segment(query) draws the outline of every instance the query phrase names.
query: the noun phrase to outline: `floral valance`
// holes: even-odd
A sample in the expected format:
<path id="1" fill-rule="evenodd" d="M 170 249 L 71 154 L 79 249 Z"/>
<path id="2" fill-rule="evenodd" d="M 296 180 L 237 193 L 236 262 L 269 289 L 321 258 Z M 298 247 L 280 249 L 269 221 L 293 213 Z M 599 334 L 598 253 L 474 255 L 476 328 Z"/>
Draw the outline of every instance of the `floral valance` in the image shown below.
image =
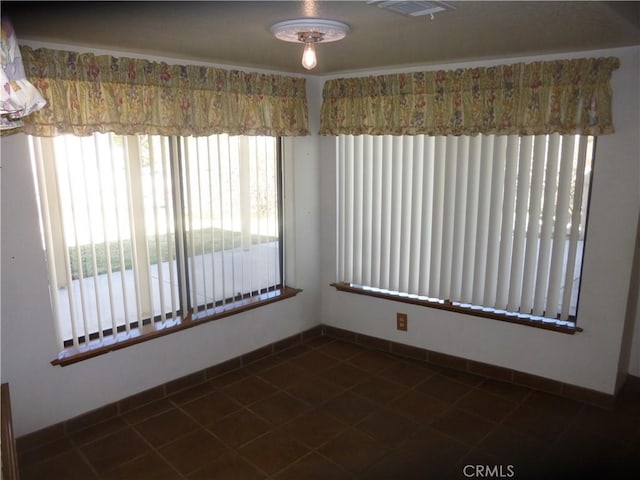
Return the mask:
<path id="1" fill-rule="evenodd" d="M 25 119 L 23 132 L 41 136 L 51 136 L 63 133 L 86 135 L 96 132 L 113 132 L 119 134 L 207 135 L 219 133 L 278 136 L 306 135 L 308 131 L 308 119 L 305 79 L 271 74 L 253 73 L 200 66 L 183 66 L 130 58 L 119 58 L 103 55 L 21 47 L 27 77 L 40 91 L 48 103 L 45 108 Z"/>
<path id="2" fill-rule="evenodd" d="M 489 67 L 404 73 L 355 78 L 344 78 L 327 81 L 324 87 L 320 134 L 427 135 L 519 134 L 576 133 L 598 135 L 613 132 L 612 115 L 612 96 L 610 81 L 613 70 L 619 67 L 618 58 L 587 58 L 582 59 L 550 61 Z"/>

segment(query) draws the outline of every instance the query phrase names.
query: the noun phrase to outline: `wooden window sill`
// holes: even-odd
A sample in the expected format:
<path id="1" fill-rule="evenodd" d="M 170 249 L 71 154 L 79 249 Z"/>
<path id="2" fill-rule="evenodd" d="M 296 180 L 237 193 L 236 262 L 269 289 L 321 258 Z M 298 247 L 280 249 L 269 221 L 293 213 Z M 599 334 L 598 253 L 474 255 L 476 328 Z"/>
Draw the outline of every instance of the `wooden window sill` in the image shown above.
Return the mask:
<path id="1" fill-rule="evenodd" d="M 184 318 L 180 317 L 163 321 L 152 322 L 144 325 L 140 328 L 133 328 L 128 332 L 121 332 L 109 337 L 105 337 L 101 340 L 95 340 L 85 344 L 64 348 L 50 364 L 65 366 L 144 342 L 203 324 L 212 321 L 248 311 L 266 305 L 296 296 L 302 290 L 285 286 L 280 289 L 203 311 L 197 312 Z"/>
<path id="2" fill-rule="evenodd" d="M 377 291 L 365 289 L 361 287 L 346 283 L 332 283 L 331 285 L 339 291 L 374 297 L 404 303 L 421 306 L 434 308 L 458 313 L 486 318 L 538 328 L 555 331 L 568 334 L 572 334 L 583 331 L 580 327 L 575 326 L 575 321 L 572 326 L 555 323 L 552 319 L 545 319 L 545 321 L 539 321 L 531 319 L 524 315 L 499 313 L 483 309 L 479 309 L 459 306 L 448 302 L 437 302 Z"/>

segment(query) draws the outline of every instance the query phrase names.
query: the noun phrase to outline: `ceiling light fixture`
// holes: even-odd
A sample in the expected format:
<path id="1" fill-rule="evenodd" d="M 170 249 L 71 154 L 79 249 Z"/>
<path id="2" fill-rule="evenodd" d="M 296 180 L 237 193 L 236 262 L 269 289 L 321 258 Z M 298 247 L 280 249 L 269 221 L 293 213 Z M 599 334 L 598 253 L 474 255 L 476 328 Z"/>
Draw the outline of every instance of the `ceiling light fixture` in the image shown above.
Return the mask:
<path id="1" fill-rule="evenodd" d="M 330 20 L 310 18 L 290 20 L 277 23 L 271 26 L 271 32 L 279 39 L 284 41 L 305 43 L 302 58 L 302 65 L 305 69 L 310 70 L 314 68 L 317 64 L 315 48 L 315 44 L 321 42 L 331 42 L 343 39 L 350 30 L 350 27 L 346 24 L 341 22 Z"/>

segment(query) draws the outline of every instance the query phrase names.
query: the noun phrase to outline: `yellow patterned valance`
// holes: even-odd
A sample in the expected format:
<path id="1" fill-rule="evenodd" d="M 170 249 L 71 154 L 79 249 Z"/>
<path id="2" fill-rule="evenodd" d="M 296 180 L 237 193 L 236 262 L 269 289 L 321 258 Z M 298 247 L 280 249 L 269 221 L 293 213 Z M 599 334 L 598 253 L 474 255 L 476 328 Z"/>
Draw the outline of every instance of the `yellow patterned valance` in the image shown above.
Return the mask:
<path id="1" fill-rule="evenodd" d="M 610 79 L 613 71 L 620 66 L 617 58 L 589 58 L 451 70 L 404 73 L 356 78 L 345 78 L 327 81 L 324 87 L 320 134 L 429 135 L 520 134 L 575 133 L 596 135 L 613 133 Z"/>
<path id="2" fill-rule="evenodd" d="M 25 119 L 23 132 L 41 136 L 51 136 L 63 133 L 86 135 L 96 132 L 113 132 L 119 134 L 207 135 L 221 133 L 249 135 L 290 136 L 308 134 L 308 120 L 305 79 L 269 74 L 252 73 L 199 66 L 181 66 L 143 60 L 45 49 L 34 50 L 29 47 L 21 47 L 27 77 L 40 91 L 48 103 L 45 108 Z"/>

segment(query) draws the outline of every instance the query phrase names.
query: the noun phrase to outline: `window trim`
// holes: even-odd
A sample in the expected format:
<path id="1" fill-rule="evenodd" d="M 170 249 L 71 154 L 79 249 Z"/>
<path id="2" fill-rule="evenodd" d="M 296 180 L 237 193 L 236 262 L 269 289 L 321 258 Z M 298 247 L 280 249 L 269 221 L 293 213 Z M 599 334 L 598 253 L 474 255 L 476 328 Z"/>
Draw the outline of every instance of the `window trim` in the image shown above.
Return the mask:
<path id="1" fill-rule="evenodd" d="M 90 333 L 86 339 L 85 335 L 78 337 L 79 343 L 74 344 L 74 340 L 63 340 L 62 348 L 58 347 L 58 354 L 50 363 L 54 365 L 65 366 L 114 351 L 213 321 L 224 318 L 296 296 L 303 290 L 285 285 L 284 221 L 284 154 L 283 137 L 279 136 L 275 138 L 276 158 L 276 192 L 279 254 L 277 259 L 280 278 L 278 282 L 266 288 L 244 293 L 243 295 L 228 298 L 194 308 L 190 305 L 191 295 L 186 295 L 187 309 L 183 310 L 184 304 L 171 316 L 169 311 L 164 315 L 135 319 L 129 323 L 129 329 L 124 325 L 119 325 L 114 333 L 113 327 Z M 177 144 L 179 137 L 168 135 L 171 148 L 178 156 L 177 162 L 171 162 L 172 178 L 177 174 L 173 169 L 182 167 L 181 152 Z M 180 188 L 180 198 L 173 196 L 174 208 L 176 202 L 183 202 L 184 189 Z M 177 228 L 175 233 L 176 237 L 186 235 L 186 230 Z M 184 256 L 175 260 L 186 263 L 188 259 Z M 174 211 L 174 216 L 179 212 L 180 208 Z"/>
<path id="2" fill-rule="evenodd" d="M 413 305 L 438 309 L 471 316 L 485 318 L 558 332 L 572 335 L 578 332 L 583 332 L 583 329 L 576 324 L 574 319 L 574 326 L 560 325 L 551 320 L 547 322 L 539 321 L 535 321 L 520 314 L 514 314 L 508 315 L 484 310 L 480 307 L 472 309 L 455 305 L 449 301 L 438 302 L 425 300 L 405 295 L 397 295 L 366 289 L 355 285 L 342 282 L 330 283 L 337 291 L 342 292 L 361 295 Z"/>
<path id="3" fill-rule="evenodd" d="M 336 275 L 337 277 L 335 282 L 329 284 L 339 291 L 358 294 L 395 301 L 447 310 L 463 314 L 488 318 L 529 326 L 537 327 L 549 330 L 572 334 L 576 332 L 581 332 L 584 330 L 577 326 L 577 319 L 579 302 L 581 291 L 580 285 L 576 290 L 577 302 L 572 303 L 573 312 L 564 312 L 559 310 L 556 316 L 532 313 L 535 309 L 527 313 L 519 313 L 520 308 L 516 309 L 510 309 L 503 307 L 485 306 L 469 299 L 462 300 L 454 298 L 455 294 L 453 291 L 437 298 L 432 298 L 434 294 L 416 292 L 414 289 L 404 290 L 402 285 L 395 284 L 387 286 L 378 284 L 372 280 L 372 283 L 368 283 L 368 273 L 364 266 L 364 260 L 360 259 L 362 262 L 361 272 L 357 263 L 357 255 L 348 252 L 344 254 L 350 263 L 344 264 L 342 259 L 340 258 L 342 246 L 340 242 L 345 241 L 341 236 L 340 230 L 341 226 L 341 219 L 339 218 L 336 226 L 337 230 L 336 244 L 337 254 Z M 589 220 L 590 202 L 592 192 L 591 188 L 593 181 L 593 166 L 595 162 L 595 152 L 597 137 L 589 135 L 569 135 L 576 138 L 571 140 L 575 149 L 569 154 L 573 156 L 572 162 L 574 173 L 576 168 L 575 159 L 581 155 L 580 151 L 586 160 L 591 162 L 588 176 L 587 178 L 585 173 L 584 183 L 585 194 L 581 195 L 582 199 L 582 214 L 580 230 L 577 232 L 580 236 L 583 246 L 586 240 Z M 368 151 L 365 145 L 360 145 L 359 151 L 357 145 L 347 145 L 345 148 L 346 153 L 341 153 L 341 145 L 338 138 L 336 145 L 336 168 L 338 169 L 336 173 L 338 177 L 342 174 L 349 176 L 349 172 L 345 173 L 340 171 L 341 166 L 339 162 L 351 160 L 355 162 L 359 157 L 361 161 L 363 156 L 367 161 L 374 157 L 375 149 L 376 145 L 368 145 Z M 360 191 L 357 190 L 358 186 L 355 182 L 344 187 L 339 178 L 337 181 L 338 189 L 337 193 L 338 197 L 346 195 L 345 205 L 351 195 L 359 200 L 360 209 L 365 209 L 365 213 L 360 212 L 361 217 L 365 215 L 367 206 L 372 209 L 369 198 L 369 204 L 367 204 L 366 193 L 362 194 L 362 185 Z M 350 241 L 359 242 L 357 227 L 351 231 L 347 231 L 347 235 L 346 246 Z M 580 266 L 579 270 L 580 274 L 579 278 L 581 284 L 582 274 L 582 267 L 584 263 L 584 251 L 575 257 Z M 337 200 L 337 212 L 338 217 L 343 213 L 340 211 L 342 198 Z M 354 135 L 345 134 L 337 136 L 354 137 L 367 136 L 376 137 L 379 135 Z M 353 188 L 350 192 L 344 193 L 340 191 L 340 188 Z M 353 177 L 359 178 L 357 174 L 363 175 L 361 170 L 358 174 L 350 172 Z M 357 151 L 351 153 L 351 157 L 349 157 L 349 147 Z M 533 143 L 530 152 L 532 156 L 535 152 Z M 535 138 L 537 143 L 537 135 L 526 135 L 529 137 Z M 548 144 L 545 148 L 545 156 L 548 155 Z M 373 190 L 375 194 L 376 187 L 374 178 Z M 573 223 L 577 224 L 574 217 L 570 217 Z M 568 276 L 563 269 L 561 276 Z M 584 137 L 584 139 L 580 138 L 580 146 L 578 146 L 578 137 Z M 425 135 L 425 137 L 433 138 L 439 136 L 431 136 Z M 518 135 L 519 141 L 524 137 L 522 135 Z M 364 228 L 371 225 L 371 219 L 369 224 L 365 224 Z M 352 207 L 351 215 L 356 215 Z M 547 138 L 547 145 L 549 141 L 549 135 L 545 135 Z M 344 155 L 346 157 L 341 160 L 340 155 Z M 387 265 L 387 268 L 393 268 L 393 265 Z M 565 246 L 564 252 L 566 257 L 567 250 Z M 362 258 L 367 258 L 366 251 Z M 564 267 L 568 262 L 564 259 Z M 351 267 L 357 274 L 350 271 Z M 565 135 L 560 135 L 562 141 Z M 380 186 L 378 186 L 378 195 L 380 192 Z M 358 245 L 363 248 L 364 243 Z M 564 150 L 561 151 L 564 159 Z M 357 275 L 362 274 L 362 279 Z M 402 181 L 407 180 L 403 176 Z M 573 192 L 573 186 L 571 186 L 571 192 Z M 347 224 L 350 224 L 350 220 L 347 220 Z M 556 152 L 560 154 L 560 149 Z M 378 204 L 377 209 L 381 209 Z M 376 211 L 376 206 L 372 208 Z M 369 154 L 367 158 L 367 150 Z M 527 195 L 531 195 L 530 191 Z M 369 267 L 373 270 L 373 266 Z M 352 199 L 353 202 L 357 201 Z"/>
<path id="4" fill-rule="evenodd" d="M 53 365 L 66 366 L 128 347 L 211 322 L 248 311 L 283 300 L 294 297 L 303 291 L 301 289 L 285 286 L 275 290 L 255 296 L 222 305 L 184 317 L 168 318 L 164 320 L 142 322 L 142 327 L 131 329 L 129 333 L 124 331 L 102 341 L 90 341 L 81 345 L 64 348 L 51 363 Z"/>

